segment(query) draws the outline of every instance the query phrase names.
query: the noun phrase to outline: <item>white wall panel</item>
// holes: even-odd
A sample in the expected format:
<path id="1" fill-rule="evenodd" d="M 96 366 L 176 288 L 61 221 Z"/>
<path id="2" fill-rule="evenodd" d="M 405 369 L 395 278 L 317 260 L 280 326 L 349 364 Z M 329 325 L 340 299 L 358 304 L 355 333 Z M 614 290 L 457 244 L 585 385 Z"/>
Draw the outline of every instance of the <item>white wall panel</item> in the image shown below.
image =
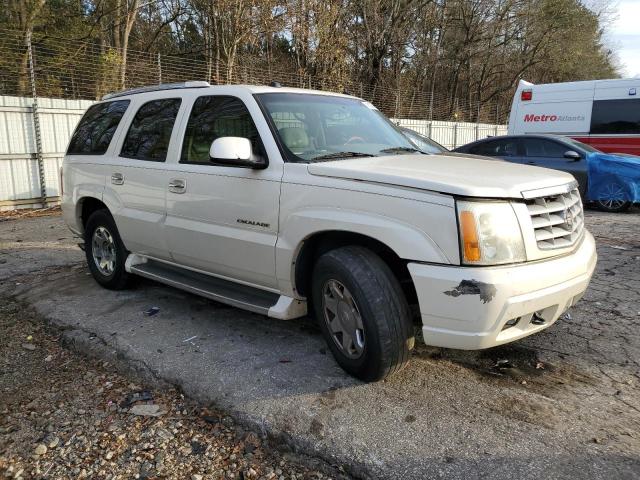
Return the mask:
<path id="1" fill-rule="evenodd" d="M 0 199 L 5 205 L 0 204 L 0 208 L 8 208 L 5 201 L 16 201 L 40 198 L 39 174 L 35 157 L 36 146 L 31 98 L 25 97 L 0 96 Z M 93 102 L 85 100 L 74 100 L 42 98 L 38 99 L 42 146 L 47 196 L 54 197 L 59 195 L 59 171 L 66 148 L 74 129 L 84 112 Z"/>

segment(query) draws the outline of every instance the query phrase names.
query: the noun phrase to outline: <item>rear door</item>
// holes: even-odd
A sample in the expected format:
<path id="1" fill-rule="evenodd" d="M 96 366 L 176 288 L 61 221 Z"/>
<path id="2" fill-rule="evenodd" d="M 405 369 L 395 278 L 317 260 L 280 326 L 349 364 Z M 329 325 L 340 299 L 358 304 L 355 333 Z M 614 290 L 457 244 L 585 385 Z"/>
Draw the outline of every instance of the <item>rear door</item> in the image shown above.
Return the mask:
<path id="1" fill-rule="evenodd" d="M 171 147 L 175 142 L 174 127 L 181 105 L 181 98 L 159 98 L 146 100 L 141 96 L 136 98 L 131 107 L 130 123 L 118 147 L 118 152 L 109 165 L 111 170 L 108 174 L 105 195 L 114 206 L 112 212 L 122 238 L 127 248 L 134 252 L 162 259 L 169 259 L 170 257 L 164 234 L 164 220 L 166 213 L 166 187 L 170 166 L 166 161 L 177 152 Z"/>
<path id="2" fill-rule="evenodd" d="M 226 136 L 243 137 L 251 140 L 254 154 L 267 156 L 254 118 L 258 119 L 263 132 L 268 132 L 268 127 L 252 97 L 242 99 L 232 95 L 201 95 L 195 98 L 195 93 L 182 127 L 182 144 L 178 163 L 174 165 L 172 174 L 165 186 L 167 190 L 167 209 L 166 232 L 169 249 L 175 262 L 185 266 L 260 287 L 275 288 L 275 246 L 277 238 L 282 162 L 271 161 L 267 168 L 259 170 L 213 163 L 209 157 L 209 149 L 214 139 Z M 169 188 L 169 183 L 183 185 L 181 189 Z M 246 104 L 254 110 L 253 118 Z"/>

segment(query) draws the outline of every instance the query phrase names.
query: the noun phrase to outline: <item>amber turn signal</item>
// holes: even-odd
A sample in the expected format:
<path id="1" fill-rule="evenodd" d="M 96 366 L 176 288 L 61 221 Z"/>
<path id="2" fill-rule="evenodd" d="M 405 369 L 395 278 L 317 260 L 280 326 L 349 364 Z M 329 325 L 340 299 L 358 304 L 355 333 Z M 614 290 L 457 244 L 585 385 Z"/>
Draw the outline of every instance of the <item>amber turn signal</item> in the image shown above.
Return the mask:
<path id="1" fill-rule="evenodd" d="M 463 211 L 460 215 L 463 250 L 464 259 L 469 262 L 475 262 L 480 260 L 481 256 L 480 248 L 479 244 L 474 215 L 471 211 Z"/>

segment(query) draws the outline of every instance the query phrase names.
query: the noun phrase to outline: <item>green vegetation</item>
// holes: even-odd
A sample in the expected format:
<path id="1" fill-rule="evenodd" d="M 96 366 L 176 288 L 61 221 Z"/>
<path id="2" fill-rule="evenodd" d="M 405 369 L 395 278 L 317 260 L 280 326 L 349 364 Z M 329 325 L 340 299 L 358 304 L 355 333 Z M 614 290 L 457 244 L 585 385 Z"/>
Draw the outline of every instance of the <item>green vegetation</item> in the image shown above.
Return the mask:
<path id="1" fill-rule="evenodd" d="M 237 82 L 264 83 L 274 80 L 290 85 L 348 91 L 371 100 L 388 114 L 425 118 L 496 121 L 505 119 L 514 87 L 520 77 L 537 83 L 613 77 L 618 76 L 608 52 L 602 45 L 602 23 L 598 15 L 584 6 L 580 0 L 151 0 L 8 0 L 8 7 L 0 11 L 0 92 L 21 95 L 29 90 L 25 38 L 32 33 L 36 60 L 38 87 L 40 94 L 76 98 L 97 98 L 107 91 L 143 84 L 204 78 L 213 83 Z"/>

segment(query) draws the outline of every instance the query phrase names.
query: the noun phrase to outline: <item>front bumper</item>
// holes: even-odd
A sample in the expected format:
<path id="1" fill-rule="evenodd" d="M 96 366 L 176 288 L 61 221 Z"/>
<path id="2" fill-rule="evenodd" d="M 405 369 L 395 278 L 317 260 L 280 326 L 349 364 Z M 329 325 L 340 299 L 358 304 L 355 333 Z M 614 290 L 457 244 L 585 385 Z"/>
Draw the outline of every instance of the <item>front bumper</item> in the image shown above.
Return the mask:
<path id="1" fill-rule="evenodd" d="M 512 266 L 476 267 L 439 266 L 414 263 L 408 265 L 417 293 L 423 325 L 424 342 L 428 345 L 469 350 L 489 348 L 519 339 L 546 328 L 553 324 L 563 312 L 576 303 L 584 294 L 595 268 L 597 258 L 593 236 L 587 231 L 579 247 L 571 254 L 558 258 Z M 512 327 L 506 323 L 518 320 Z"/>

